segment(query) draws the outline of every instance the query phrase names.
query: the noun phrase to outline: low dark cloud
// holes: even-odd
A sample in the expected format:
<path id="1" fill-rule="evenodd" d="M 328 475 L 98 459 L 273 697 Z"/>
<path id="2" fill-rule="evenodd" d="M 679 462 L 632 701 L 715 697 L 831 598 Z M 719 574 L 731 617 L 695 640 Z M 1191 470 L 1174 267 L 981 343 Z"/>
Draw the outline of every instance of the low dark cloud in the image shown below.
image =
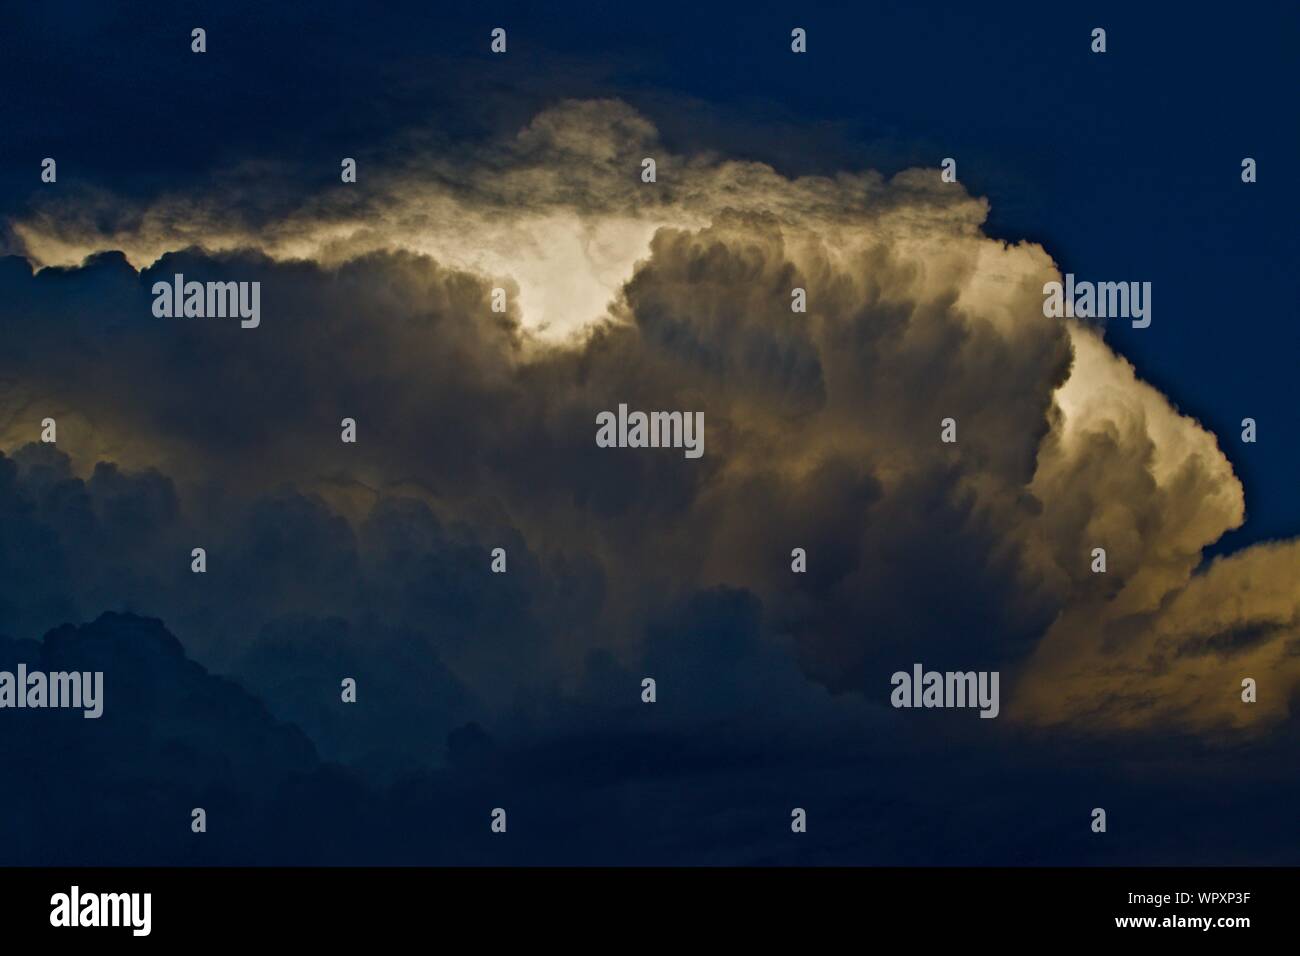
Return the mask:
<path id="1" fill-rule="evenodd" d="M 787 716 L 762 707 L 735 716 L 725 683 L 712 720 L 680 722 L 669 714 L 585 701 L 586 722 L 552 721 L 544 734 L 500 742 L 474 722 L 455 728 L 441 743 L 447 765 L 389 776 L 364 759 L 349 768 L 322 760 L 299 728 L 280 722 L 236 681 L 212 675 L 191 660 L 158 620 L 108 613 L 87 626 L 58 628 L 40 642 L 0 640 L 3 659 L 48 669 L 104 669 L 107 698 L 103 717 L 93 722 L 67 711 L 8 711 L 0 754 L 11 772 L 0 794 L 0 835 L 12 864 L 686 864 L 982 864 L 1290 862 L 1284 833 L 1298 792 L 1283 758 L 1295 735 L 1233 753 L 1180 739 L 1131 744 L 1120 759 L 1112 747 L 1067 740 L 975 746 L 944 713 L 922 728 L 895 713 L 871 738 L 826 724 L 793 732 Z M 704 689 L 684 670 L 716 657 L 701 649 L 716 638 L 731 665 L 754 654 L 755 605 L 741 594 L 703 594 L 663 618 L 653 640 L 670 687 Z M 1097 802 L 1108 807 L 1113 831 L 1101 842 L 1079 824 Z M 345 638 L 321 623 L 312 641 L 297 639 L 327 661 Z M 787 826 L 792 805 L 809 811 L 809 833 L 795 838 Z M 490 809 L 505 807 L 510 825 L 505 838 L 489 833 Z M 191 810 L 207 811 L 207 833 L 191 831 Z M 590 667 L 603 693 L 617 669 Z M 299 655 L 301 683 L 312 683 L 313 667 Z M 318 708 L 341 724 L 342 702 Z M 276 700 L 293 702 L 294 693 L 268 687 Z"/>

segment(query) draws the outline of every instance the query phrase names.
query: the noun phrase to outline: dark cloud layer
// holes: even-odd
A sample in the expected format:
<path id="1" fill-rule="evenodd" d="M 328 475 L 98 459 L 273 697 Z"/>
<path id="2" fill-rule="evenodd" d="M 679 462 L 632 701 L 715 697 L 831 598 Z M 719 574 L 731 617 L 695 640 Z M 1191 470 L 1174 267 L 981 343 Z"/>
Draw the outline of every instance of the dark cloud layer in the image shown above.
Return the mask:
<path id="1" fill-rule="evenodd" d="M 108 613 L 89 625 L 54 630 L 42 642 L 0 641 L 5 658 L 48 669 L 104 669 L 107 692 L 105 716 L 95 722 L 61 711 L 8 713 L 0 755 L 16 773 L 5 783 L 0 829 L 9 862 L 19 864 L 454 864 L 531 863 L 971 864 L 1291 862 L 1289 846 L 1278 838 L 1298 795 L 1294 779 L 1260 767 L 1281 767 L 1282 746 L 1254 747 L 1232 756 L 1182 743 L 1172 765 L 1169 742 L 1133 748 L 1120 764 L 1111 749 L 1073 744 L 1066 754 L 1024 740 L 1011 749 L 945 739 L 943 719 L 918 733 L 895 714 L 874 739 L 826 723 L 811 733 L 792 733 L 771 710 L 735 714 L 733 701 L 718 700 L 715 718 L 686 728 L 634 715 L 631 707 L 582 700 L 585 719 L 565 731 L 562 719 L 541 739 L 500 744 L 473 722 L 430 744 L 450 757 L 442 769 L 414 770 L 387 782 L 363 761 L 350 769 L 321 760 L 299 729 L 279 722 L 234 681 L 213 676 L 191 661 L 157 620 Z M 702 595 L 662 621 L 664 673 L 685 676 L 675 694 L 707 688 L 681 671 L 705 634 L 721 635 L 730 662 L 753 653 L 755 604 L 739 595 Z M 1090 839 L 1077 820 L 1102 801 L 1124 829 L 1103 844 Z M 812 822 L 807 837 L 792 837 L 785 823 L 792 805 L 805 806 Z M 488 833 L 488 810 L 508 806 L 510 830 L 504 841 Z M 208 833 L 190 832 L 190 811 L 198 805 L 208 812 Z M 596 687 L 608 692 L 609 669 L 592 667 Z"/>

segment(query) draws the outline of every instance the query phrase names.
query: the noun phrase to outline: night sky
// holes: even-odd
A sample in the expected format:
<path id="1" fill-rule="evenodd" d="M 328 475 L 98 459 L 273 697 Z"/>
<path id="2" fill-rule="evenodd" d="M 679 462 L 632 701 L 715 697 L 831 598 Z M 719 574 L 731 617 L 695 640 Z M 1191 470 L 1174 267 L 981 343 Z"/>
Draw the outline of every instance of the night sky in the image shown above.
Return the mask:
<path id="1" fill-rule="evenodd" d="M 1113 4 L 524 5 L 174 4 L 156 8 L 55 2 L 14 6 L 0 23 L 0 668 L 104 670 L 105 716 L 0 709 L 0 863 L 1296 864 L 1300 789 L 1300 416 L 1295 399 L 1296 56 L 1300 7 L 1274 2 L 1210 14 Z M 1041 286 L 1056 270 L 1084 280 L 1152 282 L 1151 327 L 1111 320 L 1100 335 L 1043 317 Z M 618 407 L 705 410 L 708 444 L 698 463 L 666 450 L 597 449 L 593 415 Z M 1002 672 L 1002 714 L 891 709 L 889 675 L 913 666 Z M 262 324 L 154 317 L 149 288 L 174 275 L 262 282 Z M 794 285 L 809 288 L 809 315 L 790 314 Z M 959 443 L 939 443 L 943 416 L 958 418 Z M 491 808 L 508 808 L 508 834 L 489 832 Z M 45 415 L 59 419 L 57 445 L 38 441 Z M 957 158 L 958 185 L 939 183 L 942 158 Z M 342 417 L 357 419 L 359 443 L 338 442 Z M 1104 578 L 1087 567 L 1098 544 L 1112 562 Z M 790 833 L 791 807 L 808 809 L 808 833 Z M 658 183 L 640 182 L 642 156 L 658 158 Z M 340 183 L 340 158 L 357 158 L 358 182 Z M 506 315 L 486 305 L 495 286 L 511 293 Z M 1240 702 L 1241 678 L 1258 680 L 1259 703 Z M 808 574 L 790 572 L 793 547 L 808 549 Z M 488 51 L 495 26 L 509 31 L 506 55 Z M 791 28 L 807 29 L 808 53 L 791 54 Z M 58 159 L 58 183 L 40 182 L 42 158 Z M 207 548 L 209 571 L 191 574 L 193 546 Z M 207 809 L 208 833 L 191 833 L 191 808 Z M 342 678 L 357 679 L 358 703 L 339 701 Z M 1089 52 L 1092 28 L 1107 29 L 1107 53 Z M 207 53 L 190 52 L 191 28 L 207 29 Z M 1108 832 L 1090 832 L 1092 808 L 1107 809 Z M 509 552 L 508 573 L 489 570 L 494 547 Z M 1258 182 L 1242 183 L 1242 158 L 1258 160 Z M 642 677 L 656 678 L 659 700 L 642 703 Z"/>

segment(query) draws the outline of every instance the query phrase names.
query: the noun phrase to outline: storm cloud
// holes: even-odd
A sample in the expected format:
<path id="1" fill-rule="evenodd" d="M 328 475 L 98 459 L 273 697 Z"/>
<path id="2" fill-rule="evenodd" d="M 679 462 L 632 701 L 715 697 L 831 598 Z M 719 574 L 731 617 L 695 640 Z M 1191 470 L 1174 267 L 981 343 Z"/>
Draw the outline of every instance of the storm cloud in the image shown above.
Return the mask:
<path id="1" fill-rule="evenodd" d="M 0 630 L 29 640 L 60 624 L 123 608 L 164 618 L 195 658 L 254 687 L 278 718 L 305 727 L 325 756 L 394 775 L 440 761 L 444 736 L 471 722 L 525 736 L 603 699 L 602 682 L 636 682 L 699 656 L 660 690 L 682 725 L 750 713 L 777 698 L 812 720 L 853 719 L 886 705 L 889 673 L 912 665 L 1004 671 L 1003 732 L 1063 725 L 1084 734 L 1167 729 L 1260 735 L 1285 724 L 1299 680 L 1296 542 L 1259 545 L 1201 568 L 1201 551 L 1244 520 L 1244 493 L 1214 436 L 1139 378 L 1093 326 L 1043 317 L 1041 287 L 1061 274 L 1041 245 L 986 237 L 987 204 L 929 170 L 788 178 L 760 162 L 666 151 L 651 120 L 617 100 L 569 101 L 543 111 L 515 133 L 462 153 L 395 152 L 408 159 L 284 208 L 233 188 L 49 202 L 10 226 L 25 255 L 0 262 L 2 412 Z M 703 412 L 705 457 L 595 446 L 595 415 L 619 406 Z M 263 323 L 153 317 L 149 288 L 179 272 L 191 280 L 261 281 Z M 377 700 L 364 722 L 344 724 L 323 703 L 346 675 Z M 44 417 L 58 420 L 58 449 L 34 444 Z M 1260 678 L 1260 704 L 1240 704 L 1240 678 Z M 190 548 L 207 548 L 209 573 L 189 573 Z M 506 548 L 509 572 L 491 574 L 490 551 Z M 639 179 L 642 157 L 657 158 L 658 183 Z M 357 444 L 339 442 L 341 419 L 357 420 Z M 677 633 L 675 614 L 717 622 Z M 807 550 L 807 574 L 791 573 L 791 549 Z M 807 290 L 808 313 L 790 311 L 792 289 Z M 956 419 L 957 443 L 940 442 L 940 421 Z M 428 745 L 398 732 L 414 722 L 428 730 Z M 507 289 L 508 311 L 492 312 L 492 288 Z M 1107 549 L 1107 573 L 1089 569 L 1095 547 Z"/>

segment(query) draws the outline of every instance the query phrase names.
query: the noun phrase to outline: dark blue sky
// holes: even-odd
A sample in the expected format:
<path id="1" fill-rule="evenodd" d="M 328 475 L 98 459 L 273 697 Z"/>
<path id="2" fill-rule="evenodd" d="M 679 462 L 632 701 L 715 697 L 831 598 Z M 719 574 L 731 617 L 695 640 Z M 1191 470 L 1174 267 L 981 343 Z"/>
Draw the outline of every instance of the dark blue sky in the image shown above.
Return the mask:
<path id="1" fill-rule="evenodd" d="M 758 596 L 637 549 L 703 499 L 705 477 L 666 459 L 599 456 L 589 439 L 588 396 L 624 387 L 655 396 L 674 331 L 649 293 L 673 279 L 671 255 L 652 274 L 641 326 L 493 389 L 511 329 L 476 321 L 478 284 L 378 256 L 337 270 L 178 251 L 142 277 L 111 253 L 83 269 L 31 277 L 22 262 L 0 258 L 0 341 L 1 384 L 38 374 L 144 437 L 195 451 L 198 494 L 178 475 L 106 465 L 74 473 L 77 431 L 61 422 L 60 445 L 5 449 L 0 467 L 0 665 L 104 666 L 116 695 L 103 722 L 0 723 L 0 764 L 26 767 L 20 786 L 0 790 L 0 839 L 22 862 L 794 862 L 897 863 L 1294 862 L 1296 698 L 1272 736 L 1231 743 L 1163 727 L 1100 738 L 886 708 L 884 674 L 917 656 L 1005 667 L 1007 685 L 1057 612 L 1003 567 L 1002 526 L 983 527 L 937 467 L 880 507 L 870 462 L 831 462 L 802 485 L 772 480 L 742 487 L 739 510 L 763 518 L 718 546 L 737 563 L 771 560 L 779 584 Z M 526 4 L 326 3 L 300 7 L 251 2 L 136 5 L 55 2 L 14 6 L 0 20 L 0 254 L 16 249 L 7 225 L 41 208 L 40 159 L 58 158 L 60 197 L 99 187 L 125 197 L 218 193 L 233 165 L 270 159 L 264 181 L 244 176 L 230 202 L 268 219 L 337 184 L 340 155 L 373 164 L 472 145 L 515 130 L 561 98 L 621 97 L 654 122 L 670 152 L 762 159 L 788 175 L 931 166 L 955 156 L 962 184 L 991 203 L 988 234 L 1035 241 L 1080 279 L 1152 282 L 1153 324 L 1139 331 L 1114 322 L 1106 336 L 1159 391 L 1214 432 L 1244 483 L 1248 520 L 1209 553 L 1300 534 L 1300 415 L 1294 402 L 1297 125 L 1293 115 L 1300 6 L 1273 2 L 1214 11 L 1121 4 Z M 275 333 L 247 339 L 210 323 L 158 325 L 143 291 L 174 268 L 191 275 L 260 274 L 285 293 Z M 1238 662 L 1260 645 L 1295 648 L 1290 619 L 1178 635 L 1235 696 Z M 369 477 L 370 466 L 397 490 L 352 524 L 313 493 L 320 474 Z M 533 496 L 578 542 L 530 540 L 508 511 Z M 624 599 L 639 653 L 620 659 L 602 627 Z M 519 837 L 504 849 L 479 824 L 496 801 L 509 802 Z M 359 405 L 367 441 L 342 465 L 335 422 Z M 758 345 L 733 366 L 766 389 L 765 367 L 740 361 L 785 352 L 738 321 Z M 222 839 L 196 845 L 187 829 L 190 806 L 211 808 Z M 815 808 L 811 846 L 787 843 L 789 806 Z M 465 350 L 415 352 L 403 334 L 411 327 L 442 334 Z M 1120 821 L 1108 843 L 1091 839 L 1085 815 L 1103 802 Z M 814 557 L 806 583 L 788 584 L 788 548 L 806 540 Z M 303 451 L 299 486 L 277 489 L 273 444 L 286 458 Z M 339 709 L 339 675 L 359 674 L 365 706 Z M 655 672 L 663 700 L 647 711 L 638 698 L 641 675 Z M 210 543 L 210 577 L 189 573 L 193 541 Z M 408 474 L 452 503 L 403 499 Z M 508 542 L 511 574 L 491 575 L 483 556 Z M 922 392 L 947 354 L 899 379 Z M 509 56 L 488 54 L 489 30 L 509 30 Z M 578 689 L 528 684 L 536 673 L 570 678 Z M 865 539 L 887 542 L 879 565 L 862 558 Z M 790 54 L 792 27 L 808 30 L 808 54 Z M 1259 444 L 1240 443 L 1240 420 L 1258 420 Z M 208 29 L 208 53 L 190 54 L 192 27 Z M 458 513 L 455 500 L 480 491 L 495 499 Z M 1108 53 L 1089 53 L 1091 29 L 1107 29 Z M 1241 183 L 1242 157 L 1258 160 L 1259 182 Z"/>

